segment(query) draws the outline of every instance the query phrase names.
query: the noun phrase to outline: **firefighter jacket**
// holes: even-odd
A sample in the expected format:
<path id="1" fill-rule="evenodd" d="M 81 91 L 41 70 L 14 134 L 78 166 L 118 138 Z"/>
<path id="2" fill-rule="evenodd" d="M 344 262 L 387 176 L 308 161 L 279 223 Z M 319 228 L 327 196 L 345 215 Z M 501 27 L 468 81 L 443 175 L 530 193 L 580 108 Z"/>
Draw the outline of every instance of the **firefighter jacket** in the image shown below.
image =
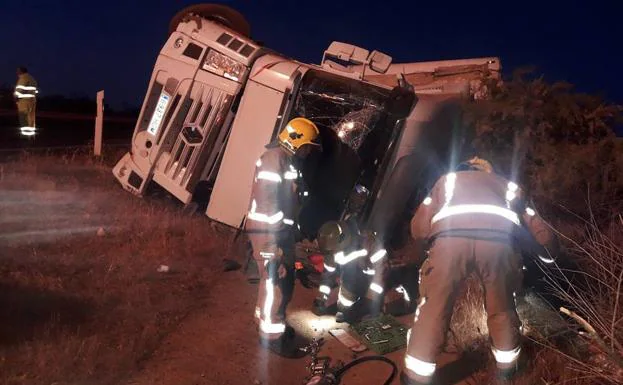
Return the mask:
<path id="1" fill-rule="evenodd" d="M 497 175 L 479 171 L 461 171 L 448 173 L 437 181 L 429 194 L 418 208 L 411 222 L 411 233 L 416 241 L 430 240 L 442 234 L 471 237 L 491 237 L 512 235 L 522 249 L 537 254 L 543 261 L 548 255 L 557 254 L 557 239 L 547 224 L 526 201 L 524 194 L 517 184 Z"/>
<path id="2" fill-rule="evenodd" d="M 20 74 L 17 81 L 14 92 L 14 96 L 19 106 L 22 101 L 34 101 L 38 92 L 36 80 L 28 73 Z"/>
<path id="3" fill-rule="evenodd" d="M 267 146 L 267 150 L 257 161 L 251 196 L 250 208 L 246 220 L 245 228 L 248 233 L 257 233 L 274 234 L 279 238 L 279 234 L 293 229 L 296 225 L 294 220 L 298 203 L 298 198 L 296 190 L 296 182 L 300 175 L 299 171 L 292 165 L 292 157 L 276 144 Z"/>

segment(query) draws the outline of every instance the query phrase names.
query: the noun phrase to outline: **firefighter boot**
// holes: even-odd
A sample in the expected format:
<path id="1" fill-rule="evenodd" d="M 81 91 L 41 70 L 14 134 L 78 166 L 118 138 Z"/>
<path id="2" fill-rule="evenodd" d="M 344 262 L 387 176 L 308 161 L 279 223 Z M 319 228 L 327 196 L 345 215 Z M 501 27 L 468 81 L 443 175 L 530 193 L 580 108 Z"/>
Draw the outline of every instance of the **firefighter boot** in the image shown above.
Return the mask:
<path id="1" fill-rule="evenodd" d="M 400 376 L 400 384 L 403 385 L 434 385 L 435 383 L 433 378 L 426 382 L 419 381 L 415 379 L 413 379 L 407 376 L 407 374 L 403 371 L 401 371 Z"/>
<path id="2" fill-rule="evenodd" d="M 332 315 L 336 314 L 337 309 L 335 304 L 329 305 L 324 297 L 319 297 L 314 300 L 312 308 L 312 313 L 317 316 Z"/>
<path id="3" fill-rule="evenodd" d="M 309 343 L 297 335 L 293 328 L 287 325 L 284 333 L 278 339 L 268 339 L 260 338 L 260 345 L 278 355 L 285 358 L 296 359 L 301 358 L 307 355 L 307 351 L 302 348 L 306 347 Z"/>
<path id="4" fill-rule="evenodd" d="M 521 367 L 517 363 L 507 368 L 502 368 L 498 367 L 496 375 L 497 383 L 500 384 L 509 384 L 513 383 L 516 378 L 520 376 Z"/>
<path id="5" fill-rule="evenodd" d="M 371 304 L 369 299 L 363 297 L 355 302 L 352 306 L 348 307 L 338 307 L 338 311 L 336 314 L 336 323 L 347 323 L 351 324 L 359 322 L 362 318 L 370 313 Z"/>
<path id="6" fill-rule="evenodd" d="M 520 355 L 518 360 L 513 363 L 507 364 L 497 364 L 497 378 L 500 383 L 506 383 L 514 379 L 522 374 L 523 370 L 526 366 L 527 356 L 524 354 Z"/>

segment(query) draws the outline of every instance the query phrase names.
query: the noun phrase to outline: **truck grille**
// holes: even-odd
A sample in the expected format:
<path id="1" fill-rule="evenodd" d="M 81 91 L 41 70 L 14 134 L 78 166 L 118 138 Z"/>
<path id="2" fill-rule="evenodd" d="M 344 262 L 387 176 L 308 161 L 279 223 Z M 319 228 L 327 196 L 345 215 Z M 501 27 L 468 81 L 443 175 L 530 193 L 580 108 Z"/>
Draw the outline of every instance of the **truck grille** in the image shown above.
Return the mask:
<path id="1" fill-rule="evenodd" d="M 204 85 L 202 90 L 198 90 L 200 97 L 196 99 L 189 99 L 191 106 L 183 123 L 177 130 L 178 134 L 170 152 L 170 157 L 162 171 L 169 179 L 179 185 L 194 184 L 200 177 L 205 165 L 206 160 L 210 153 L 209 147 L 213 145 L 227 115 L 232 100 L 232 96 L 219 90 Z M 195 88 L 203 85 L 195 83 Z"/>

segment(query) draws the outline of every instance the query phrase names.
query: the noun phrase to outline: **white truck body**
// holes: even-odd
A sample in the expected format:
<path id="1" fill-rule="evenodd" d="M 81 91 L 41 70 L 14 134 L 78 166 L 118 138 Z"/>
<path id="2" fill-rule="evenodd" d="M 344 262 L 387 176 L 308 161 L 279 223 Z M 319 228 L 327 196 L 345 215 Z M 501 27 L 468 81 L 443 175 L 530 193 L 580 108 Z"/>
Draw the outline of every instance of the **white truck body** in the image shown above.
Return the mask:
<path id="1" fill-rule="evenodd" d="M 324 54 L 322 65 L 305 64 L 271 51 L 219 23 L 204 18 L 200 22 L 192 19 L 180 22 L 163 47 L 156 62 L 132 140 L 132 149 L 114 166 L 113 173 L 123 187 L 134 194 L 142 196 L 150 183 L 156 183 L 185 204 L 190 204 L 197 195 L 199 185 L 208 186 L 210 192 L 205 214 L 212 219 L 233 227 L 240 227 L 247 213 L 255 164 L 265 147 L 291 118 L 304 113 L 308 115 L 313 100 L 325 98 L 323 103 L 353 97 L 352 101 L 382 111 L 380 104 L 395 85 L 398 74 L 403 74 L 415 87 L 419 100 L 405 121 L 385 130 L 391 138 L 383 159 L 374 159 L 374 168 L 381 164 L 384 169 L 374 173 L 374 182 L 367 186 L 379 203 L 369 205 L 369 217 L 382 223 L 388 206 L 400 206 L 412 193 L 403 191 L 405 175 L 393 171 L 400 162 L 421 149 L 418 145 L 431 132 L 444 136 L 445 130 L 428 125 L 431 115 L 444 99 L 473 94 L 475 81 L 481 76 L 497 76 L 500 60 L 493 58 L 402 64 L 392 64 L 388 55 L 335 41 Z M 428 75 L 440 78 L 451 68 L 458 68 L 469 76 L 448 81 L 434 80 L 423 85 L 409 79 Z M 324 95 L 319 88 L 324 84 L 335 90 L 346 89 L 344 96 Z M 351 115 L 336 116 L 335 112 L 329 127 Z M 323 118 L 317 115 L 307 117 L 313 120 Z"/>

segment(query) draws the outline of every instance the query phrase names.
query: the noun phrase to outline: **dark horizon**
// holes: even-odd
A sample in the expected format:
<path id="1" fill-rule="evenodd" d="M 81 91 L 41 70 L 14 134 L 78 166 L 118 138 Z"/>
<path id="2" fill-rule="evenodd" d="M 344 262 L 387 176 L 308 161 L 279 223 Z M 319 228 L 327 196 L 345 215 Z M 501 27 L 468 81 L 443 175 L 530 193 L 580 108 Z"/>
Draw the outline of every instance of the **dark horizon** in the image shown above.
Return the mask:
<path id="1" fill-rule="evenodd" d="M 389 53 L 396 63 L 494 56 L 500 57 L 505 75 L 520 67 L 533 66 L 550 81 L 566 81 L 575 85 L 578 91 L 602 94 L 607 100 L 623 104 L 623 81 L 618 74 L 622 63 L 620 50 L 613 52 L 623 31 L 618 19 L 622 6 L 604 2 L 603 6 L 570 7 L 568 3 L 554 2 L 562 5 L 522 2 L 522 9 L 478 3 L 478 7 L 451 0 L 442 5 L 395 1 L 385 2 L 382 8 L 366 8 L 359 2 L 316 2 L 312 3 L 272 2 L 273 8 L 239 1 L 221 1 L 242 12 L 251 24 L 253 38 L 280 52 L 303 62 L 318 63 L 325 49 L 333 39 Z M 64 1 L 62 7 L 48 1 L 36 0 L 25 3 L 9 0 L 0 5 L 0 34 L 5 52 L 12 52 L 0 64 L 0 84 L 14 84 L 16 66 L 25 65 L 39 82 L 42 95 L 58 94 L 93 97 L 100 88 L 106 90 L 106 102 L 115 108 L 127 105 L 140 107 L 155 60 L 166 39 L 169 20 L 176 12 L 195 1 L 161 2 L 136 1 L 132 3 L 118 0 L 88 4 L 72 0 Z"/>

